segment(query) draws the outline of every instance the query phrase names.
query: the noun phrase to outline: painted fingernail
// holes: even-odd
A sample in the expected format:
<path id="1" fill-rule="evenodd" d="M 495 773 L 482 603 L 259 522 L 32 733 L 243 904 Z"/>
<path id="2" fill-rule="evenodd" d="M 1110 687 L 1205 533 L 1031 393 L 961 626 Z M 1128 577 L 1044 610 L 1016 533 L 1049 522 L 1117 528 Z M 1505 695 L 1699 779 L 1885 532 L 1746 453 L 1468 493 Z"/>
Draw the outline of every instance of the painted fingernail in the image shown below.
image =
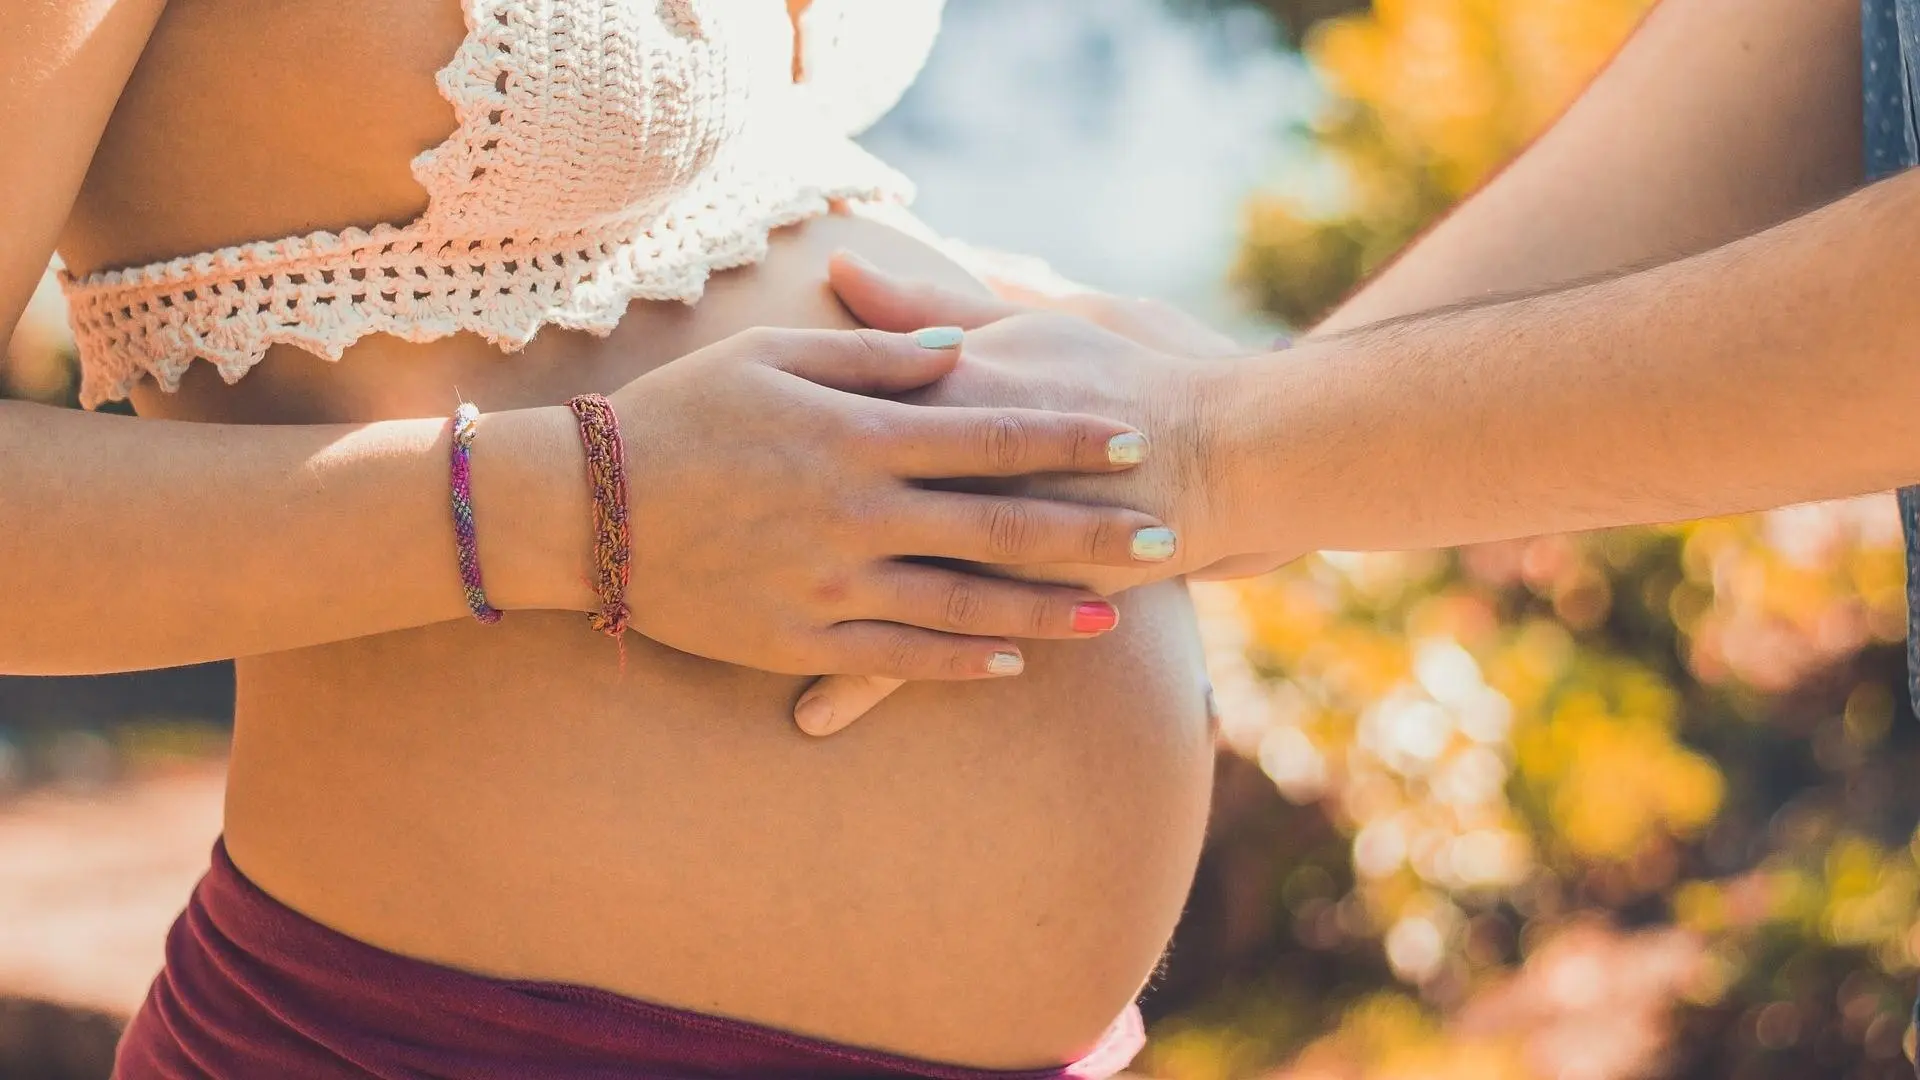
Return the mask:
<path id="1" fill-rule="evenodd" d="M 958 326 L 942 326 L 921 329 L 911 335 L 916 344 L 923 348 L 932 349 L 952 349 L 961 346 L 965 332 Z"/>
<path id="2" fill-rule="evenodd" d="M 823 697 L 801 699 L 795 710 L 795 718 L 797 725 L 805 733 L 815 735 L 823 734 L 830 729 L 834 719 L 834 710 L 830 701 Z"/>
<path id="3" fill-rule="evenodd" d="M 1172 559 L 1178 551 L 1177 537 L 1172 529 L 1161 527 L 1150 527 L 1136 531 L 1131 542 L 1131 553 L 1134 559 L 1145 562 L 1164 562 Z"/>
<path id="4" fill-rule="evenodd" d="M 1107 444 L 1107 455 L 1110 463 L 1117 465 L 1138 465 L 1146 460 L 1150 447 L 1149 441 L 1145 435 L 1137 432 L 1129 432 L 1112 437 Z"/>
<path id="5" fill-rule="evenodd" d="M 1072 630 L 1081 633 L 1102 633 L 1113 630 L 1117 626 L 1119 618 L 1117 610 L 1110 604 L 1102 602 L 1086 602 L 1077 605 L 1073 610 L 1072 621 Z"/>
<path id="6" fill-rule="evenodd" d="M 1001 677 L 1019 675 L 1024 669 L 1024 658 L 1017 652 L 1000 651 L 991 654 L 986 665 L 986 671 L 991 675 Z"/>

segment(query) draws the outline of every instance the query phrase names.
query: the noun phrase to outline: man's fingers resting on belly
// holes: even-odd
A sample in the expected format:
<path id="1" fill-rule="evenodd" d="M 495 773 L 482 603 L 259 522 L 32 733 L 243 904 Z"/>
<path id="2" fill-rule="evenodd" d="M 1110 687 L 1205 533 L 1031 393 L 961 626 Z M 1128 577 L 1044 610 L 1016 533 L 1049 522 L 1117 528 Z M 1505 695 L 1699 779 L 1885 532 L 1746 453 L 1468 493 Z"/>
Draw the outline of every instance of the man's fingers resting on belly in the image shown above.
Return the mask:
<path id="1" fill-rule="evenodd" d="M 901 680 L 872 676 L 835 675 L 816 679 L 795 705 L 794 719 L 800 730 L 809 736 L 826 737 L 845 729 L 906 683 Z"/>

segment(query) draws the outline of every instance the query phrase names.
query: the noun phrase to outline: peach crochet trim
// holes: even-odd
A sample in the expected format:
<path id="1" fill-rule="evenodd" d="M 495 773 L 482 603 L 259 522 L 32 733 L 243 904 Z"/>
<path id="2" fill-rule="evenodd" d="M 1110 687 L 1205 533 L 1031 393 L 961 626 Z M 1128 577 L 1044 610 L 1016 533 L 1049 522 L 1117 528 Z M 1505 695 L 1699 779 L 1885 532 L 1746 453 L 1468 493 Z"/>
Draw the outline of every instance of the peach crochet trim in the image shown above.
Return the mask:
<path id="1" fill-rule="evenodd" d="M 208 359 L 231 384 L 280 343 L 335 360 L 360 337 L 379 332 L 420 343 L 471 330 L 508 352 L 524 346 L 545 325 L 609 334 L 634 299 L 695 301 L 712 272 L 764 259 L 769 231 L 828 212 L 831 202 L 910 199 L 911 184 L 855 146 L 789 82 L 779 61 L 754 54 L 785 43 L 743 23 L 730 1 L 670 0 L 651 5 L 579 0 L 464 0 L 469 36 L 436 81 L 460 121 L 447 142 L 416 157 L 412 171 L 429 195 L 429 209 L 416 222 L 266 241 L 63 282 L 82 365 L 81 403 L 89 407 L 123 397 L 145 376 L 172 392 L 195 357 Z M 628 75 L 638 66 L 651 84 L 623 87 L 612 116 L 599 100 L 606 72 Z M 688 95 L 668 108 L 650 108 L 656 86 Z M 767 63 L 783 80 L 752 85 Z"/>

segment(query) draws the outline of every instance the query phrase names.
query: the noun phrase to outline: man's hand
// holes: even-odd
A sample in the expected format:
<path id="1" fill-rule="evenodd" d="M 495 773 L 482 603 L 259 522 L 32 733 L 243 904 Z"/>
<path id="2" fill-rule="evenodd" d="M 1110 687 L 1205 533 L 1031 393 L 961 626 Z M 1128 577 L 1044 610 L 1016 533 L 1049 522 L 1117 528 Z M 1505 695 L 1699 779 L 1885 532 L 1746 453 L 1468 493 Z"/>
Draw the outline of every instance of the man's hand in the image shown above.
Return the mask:
<path id="1" fill-rule="evenodd" d="M 969 248 L 970 264 L 997 296 L 1020 310 L 1048 310 L 1080 317 L 1155 350 L 1179 357 L 1216 359 L 1260 354 L 1268 350 L 1244 345 L 1175 306 L 1149 298 L 1122 298 L 1068 280 L 1038 259 Z M 1269 573 L 1286 564 L 1293 556 L 1277 553 L 1231 556 L 1185 575 L 1192 581 L 1240 580 Z"/>
<path id="2" fill-rule="evenodd" d="M 1065 475 L 968 483 L 968 489 L 1128 507 L 1150 514 L 1173 528 L 1172 544 L 1161 558 L 1125 569 L 1067 565 L 1022 568 L 1019 575 L 1072 584 L 1108 594 L 1177 575 L 1228 570 L 1243 574 L 1269 568 L 1290 556 L 1254 556 L 1220 549 L 1211 504 L 1210 361 L 1247 352 L 1170 307 L 1137 301 L 1115 301 L 1084 293 L 1072 300 L 1079 317 L 1048 312 L 1003 299 L 984 298 L 891 277 L 856 258 L 842 255 L 832 265 L 831 280 L 842 301 L 861 321 L 875 328 L 945 324 L 968 330 L 961 363 L 948 377 L 903 397 L 915 404 L 976 407 L 1016 402 L 1027 408 L 1065 407 L 1112 417 L 1146 432 L 1154 447 L 1150 461 L 1124 476 L 1103 477 L 1091 483 Z M 802 697 L 795 715 L 804 731 L 821 736 L 842 729 L 902 684 L 890 679 L 837 676 L 821 680 Z"/>
<path id="3" fill-rule="evenodd" d="M 1087 485 L 1062 475 L 973 484 L 971 488 L 1130 507 L 1156 516 L 1179 532 L 1179 553 L 1164 564 L 1115 572 L 1080 566 L 1023 570 L 1024 576 L 1065 576 L 1107 593 L 1203 569 L 1221 556 L 1208 502 L 1210 361 L 1248 352 L 1168 306 L 1146 301 L 1123 301 L 1088 293 L 1076 298 L 1071 316 L 1003 299 L 983 298 L 891 276 L 852 256 L 835 259 L 830 278 L 840 298 L 858 319 L 876 329 L 933 317 L 968 330 L 961 362 L 950 375 L 904 396 L 902 400 L 924 405 L 989 407 L 1013 401 L 1032 408 L 1067 407 L 1113 417 L 1136 426 L 1153 440 L 1153 459 L 1125 476 Z"/>
<path id="4" fill-rule="evenodd" d="M 956 317 L 975 319 L 978 325 L 1024 313 L 1047 311 L 1076 316 L 1169 357 L 1199 360 L 1252 356 L 1270 350 L 1246 346 L 1172 305 L 1154 299 L 1118 297 L 1072 282 L 1036 258 L 966 247 L 964 264 L 982 277 L 1001 302 L 896 280 L 853 257 L 838 259 L 831 273 L 835 287 L 850 306 L 856 305 L 874 327 L 912 325 L 915 318 L 939 316 L 950 323 Z M 1299 553 L 1257 553 L 1229 556 L 1184 574 L 1196 581 L 1233 580 L 1270 574 Z"/>

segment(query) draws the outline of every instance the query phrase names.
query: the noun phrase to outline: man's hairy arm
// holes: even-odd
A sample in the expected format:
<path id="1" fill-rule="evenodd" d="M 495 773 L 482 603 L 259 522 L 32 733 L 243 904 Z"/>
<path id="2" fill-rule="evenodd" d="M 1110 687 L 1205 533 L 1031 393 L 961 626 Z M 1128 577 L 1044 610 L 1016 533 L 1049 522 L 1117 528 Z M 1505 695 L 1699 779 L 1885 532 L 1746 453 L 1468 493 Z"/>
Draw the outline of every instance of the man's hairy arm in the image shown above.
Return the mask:
<path id="1" fill-rule="evenodd" d="M 1694 254 L 1753 234 L 1845 195 L 1863 182 L 1860 3 L 1856 0 L 1663 0 L 1563 118 L 1499 175 L 1368 282 L 1315 331 L 1334 332 L 1440 307 L 1530 293 Z"/>

